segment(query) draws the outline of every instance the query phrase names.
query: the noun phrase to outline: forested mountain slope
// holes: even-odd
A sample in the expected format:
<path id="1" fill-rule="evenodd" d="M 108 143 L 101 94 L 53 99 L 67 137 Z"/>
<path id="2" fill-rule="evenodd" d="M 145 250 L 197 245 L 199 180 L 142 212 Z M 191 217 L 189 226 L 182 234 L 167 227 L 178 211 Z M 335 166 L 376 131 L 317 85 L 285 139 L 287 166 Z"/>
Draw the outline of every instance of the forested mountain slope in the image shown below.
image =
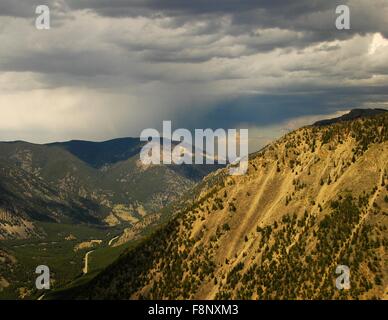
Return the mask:
<path id="1" fill-rule="evenodd" d="M 340 122 L 325 126 L 308 126 L 292 132 L 250 157 L 248 175 L 228 177 L 226 169 L 210 174 L 193 194 L 193 199 L 182 204 L 172 220 L 135 248 L 129 251 L 87 285 L 65 293 L 72 298 L 113 299 L 285 299 L 346 299 L 387 298 L 388 266 L 387 262 L 388 228 L 388 115 L 383 113 L 372 117 Z M 339 264 L 350 267 L 350 290 L 337 290 L 335 283 L 338 275 L 334 272 Z"/>

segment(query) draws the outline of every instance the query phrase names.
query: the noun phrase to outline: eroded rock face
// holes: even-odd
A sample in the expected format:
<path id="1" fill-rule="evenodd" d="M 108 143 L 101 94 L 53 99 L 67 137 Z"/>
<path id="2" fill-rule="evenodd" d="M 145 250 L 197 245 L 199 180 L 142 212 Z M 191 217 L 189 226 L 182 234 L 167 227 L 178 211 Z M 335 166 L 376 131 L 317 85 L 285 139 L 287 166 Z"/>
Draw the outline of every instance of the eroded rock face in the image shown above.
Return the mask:
<path id="1" fill-rule="evenodd" d="M 36 229 L 32 221 L 19 216 L 10 210 L 4 208 L 0 208 L 0 240 L 11 239 L 26 239 L 32 236 L 38 236 L 39 234 Z"/>

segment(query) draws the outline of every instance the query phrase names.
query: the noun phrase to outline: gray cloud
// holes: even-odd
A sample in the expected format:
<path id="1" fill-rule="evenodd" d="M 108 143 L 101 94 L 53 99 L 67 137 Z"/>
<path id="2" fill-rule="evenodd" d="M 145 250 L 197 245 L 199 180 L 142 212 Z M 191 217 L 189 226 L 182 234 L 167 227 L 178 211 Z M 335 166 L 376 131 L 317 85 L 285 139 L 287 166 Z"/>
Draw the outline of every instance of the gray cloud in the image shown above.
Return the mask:
<path id="1" fill-rule="evenodd" d="M 16 138 L 39 136 L 36 140 L 67 138 L 107 138 L 122 135 L 137 135 L 142 128 L 159 125 L 162 120 L 171 119 L 179 126 L 192 127 L 233 127 L 245 124 L 263 126 L 272 123 L 282 123 L 289 118 L 329 113 L 361 106 L 386 106 L 388 77 L 388 51 L 387 28 L 388 4 L 385 0 L 311 1 L 224 1 L 136 0 L 132 1 L 84 0 L 46 0 L 52 11 L 52 28 L 48 31 L 38 31 L 34 29 L 35 7 L 41 1 L 29 0 L 3 0 L 0 4 L 0 72 L 0 108 L 4 129 L 0 130 L 0 140 L 12 133 Z M 334 28 L 335 6 L 346 2 L 351 8 L 351 30 L 339 31 Z M 54 135 L 43 112 L 44 108 L 51 109 L 48 113 L 58 129 Z M 29 119 L 22 115 L 27 105 L 40 111 Z M 88 119 L 93 119 L 94 126 L 87 126 Z M 61 118 L 67 119 L 66 126 L 61 125 Z M 81 119 L 75 122 L 74 113 Z M 52 111 L 58 103 L 59 109 Z"/>
<path id="2" fill-rule="evenodd" d="M 69 5 L 73 8 L 82 9 L 88 8 L 107 15 L 115 15 L 120 9 L 122 13 L 130 15 L 143 14 L 151 14 L 156 11 L 171 15 L 179 15 L 198 14 L 202 15 L 215 14 L 236 14 L 236 12 L 247 12 L 257 10 L 276 11 L 283 14 L 288 14 L 299 15 L 305 12 L 313 12 L 329 8 L 339 1 L 311 1 L 305 0 L 292 2 L 280 0 L 235 0 L 213 1 L 200 0 L 194 1 L 166 0 L 162 1 L 156 0 L 146 0 L 142 1 L 136 0 L 130 2 L 123 0 L 116 1 L 102 0 L 68 0 Z"/>
<path id="3" fill-rule="evenodd" d="M 35 10 L 36 6 L 40 4 L 39 1 L 33 1 L 35 0 L 30 1 L 24 0 L 2 0 L 0 3 L 0 16 L 26 17 L 32 17 L 35 12 Z"/>
<path id="4" fill-rule="evenodd" d="M 292 1 L 276 0 L 234 0 L 212 1 L 203 0 L 191 1 L 169 0 L 120 1 L 96 0 L 67 0 L 68 5 L 74 9 L 87 9 L 92 10 L 102 15 L 116 17 L 125 17 L 144 16 L 153 17 L 162 15 L 175 18 L 176 25 L 185 25 L 187 21 L 200 19 L 207 20 L 218 19 L 222 16 L 229 16 L 233 22 L 233 33 L 245 33 L 254 28 L 282 28 L 301 31 L 308 31 L 313 32 L 322 39 L 331 39 L 345 36 L 334 29 L 335 9 L 337 5 L 349 5 L 355 22 L 347 35 L 359 32 L 383 32 L 387 36 L 388 28 L 386 24 L 387 4 L 385 0 L 378 0 L 367 2 L 360 0 L 319 0 L 315 1 L 305 0 Z M 215 29 L 207 28 L 208 32 L 213 32 Z M 213 24 L 214 28 L 218 27 Z"/>

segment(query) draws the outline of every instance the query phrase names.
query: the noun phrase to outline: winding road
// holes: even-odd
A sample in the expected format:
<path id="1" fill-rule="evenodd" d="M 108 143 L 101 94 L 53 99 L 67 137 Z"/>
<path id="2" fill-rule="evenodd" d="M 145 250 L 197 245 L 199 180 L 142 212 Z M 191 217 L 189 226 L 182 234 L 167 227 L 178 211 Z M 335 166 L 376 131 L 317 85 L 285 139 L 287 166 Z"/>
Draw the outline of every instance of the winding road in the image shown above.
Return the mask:
<path id="1" fill-rule="evenodd" d="M 90 254 L 96 250 L 91 250 L 86 253 L 84 259 L 84 263 L 83 274 L 86 275 L 88 273 L 89 269 L 88 267 L 89 257 Z M 115 240 L 119 238 L 121 236 L 115 236 L 115 237 L 111 239 L 108 243 L 108 246 L 112 246 L 112 244 Z M 37 300 L 43 300 L 45 295 L 46 294 L 41 294 L 43 295 L 39 296 Z"/>
<path id="2" fill-rule="evenodd" d="M 89 255 L 96 250 L 92 250 L 88 252 L 85 255 L 84 260 L 84 264 L 83 273 L 84 275 L 88 273 L 88 265 Z M 119 238 L 121 236 L 115 236 L 115 237 L 111 239 L 108 243 L 108 246 L 112 246 L 112 244 L 115 240 Z"/>
<path id="3" fill-rule="evenodd" d="M 111 246 L 113 241 L 114 241 L 120 237 L 121 236 L 117 236 L 113 238 L 109 241 L 108 246 Z"/>
<path id="4" fill-rule="evenodd" d="M 84 264 L 83 273 L 86 274 L 88 273 L 88 261 L 89 255 L 95 250 L 92 250 L 90 251 L 85 254 L 84 260 Z"/>

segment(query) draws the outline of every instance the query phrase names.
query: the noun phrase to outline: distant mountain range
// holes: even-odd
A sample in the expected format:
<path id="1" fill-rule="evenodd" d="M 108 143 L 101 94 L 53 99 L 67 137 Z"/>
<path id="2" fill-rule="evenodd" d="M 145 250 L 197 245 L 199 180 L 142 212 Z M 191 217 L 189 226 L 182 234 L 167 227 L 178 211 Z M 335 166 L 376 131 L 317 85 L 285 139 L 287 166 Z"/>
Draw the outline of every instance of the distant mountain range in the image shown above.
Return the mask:
<path id="1" fill-rule="evenodd" d="M 93 167 L 98 169 L 104 166 L 111 165 L 118 162 L 126 160 L 140 153 L 140 151 L 144 143 L 139 140 L 139 138 L 122 138 L 101 142 L 94 142 L 78 140 L 74 140 L 66 142 L 58 142 L 49 144 L 46 146 L 57 146 L 65 149 L 84 162 Z"/>
<path id="2" fill-rule="evenodd" d="M 15 238 L 26 238 L 40 233 L 34 228 L 34 221 L 46 221 L 66 223 L 91 223 L 96 224 L 119 223 L 121 219 L 114 213 L 117 206 L 128 215 L 140 220 L 145 214 L 156 212 L 191 188 L 206 175 L 218 166 L 198 166 L 194 165 L 174 166 L 155 165 L 145 166 L 139 161 L 139 153 L 143 144 L 138 138 L 123 138 L 103 142 L 73 141 L 40 145 L 20 141 L 0 143 L 0 212 L 4 212 L 0 232 L 0 239 Z"/>

